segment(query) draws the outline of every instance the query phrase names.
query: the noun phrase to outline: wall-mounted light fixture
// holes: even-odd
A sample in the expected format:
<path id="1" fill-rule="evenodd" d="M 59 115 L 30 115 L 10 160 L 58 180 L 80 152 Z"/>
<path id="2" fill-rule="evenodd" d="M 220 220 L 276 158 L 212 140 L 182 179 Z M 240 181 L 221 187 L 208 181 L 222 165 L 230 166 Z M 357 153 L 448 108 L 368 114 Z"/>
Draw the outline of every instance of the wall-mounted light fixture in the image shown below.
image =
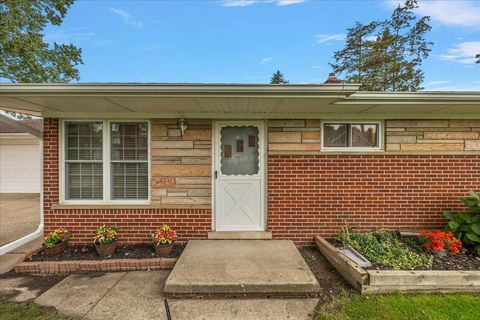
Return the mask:
<path id="1" fill-rule="evenodd" d="M 181 131 L 181 135 L 183 136 L 185 131 L 187 130 L 187 124 L 185 119 L 184 118 L 180 118 L 177 120 Z"/>

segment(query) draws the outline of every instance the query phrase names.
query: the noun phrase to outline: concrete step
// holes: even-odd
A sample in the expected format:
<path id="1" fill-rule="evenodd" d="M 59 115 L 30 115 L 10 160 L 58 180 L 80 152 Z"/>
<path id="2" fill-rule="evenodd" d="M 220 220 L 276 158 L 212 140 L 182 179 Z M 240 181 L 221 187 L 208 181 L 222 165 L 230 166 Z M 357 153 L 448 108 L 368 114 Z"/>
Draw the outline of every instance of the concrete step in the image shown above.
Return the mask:
<path id="1" fill-rule="evenodd" d="M 253 320 L 268 320 L 277 319 L 300 320 L 312 320 L 315 314 L 315 309 L 318 303 L 318 299 L 298 299 L 287 298 L 283 299 L 169 299 L 168 302 L 170 312 L 172 319 L 179 320 L 193 320 L 197 319 L 220 320 L 230 319 Z"/>
<path id="2" fill-rule="evenodd" d="M 208 239 L 211 240 L 268 240 L 272 239 L 272 233 L 265 231 L 249 231 L 245 232 L 225 231 L 216 231 L 208 233 Z"/>
<path id="3" fill-rule="evenodd" d="M 166 282 L 164 290 L 166 296 L 172 298 L 217 298 L 221 297 L 264 298 L 299 297 L 317 297 L 320 288 L 317 281 L 292 241 L 288 240 L 193 240 L 188 243 Z"/>

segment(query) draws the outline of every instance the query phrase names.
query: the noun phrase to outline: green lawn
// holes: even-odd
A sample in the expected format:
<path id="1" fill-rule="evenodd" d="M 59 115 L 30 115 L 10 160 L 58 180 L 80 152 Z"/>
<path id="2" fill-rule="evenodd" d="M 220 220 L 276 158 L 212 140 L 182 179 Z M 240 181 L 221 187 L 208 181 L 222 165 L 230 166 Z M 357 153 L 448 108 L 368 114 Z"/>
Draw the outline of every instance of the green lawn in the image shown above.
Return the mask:
<path id="1" fill-rule="evenodd" d="M 379 319 L 386 320 L 390 319 L 419 320 L 448 320 L 452 319 L 459 320 L 476 320 L 480 319 L 480 294 L 391 294 L 387 295 L 359 296 L 359 295 L 338 297 L 332 302 L 321 307 L 318 311 L 317 320 L 374 320 Z"/>
<path id="2" fill-rule="evenodd" d="M 28 320 L 32 319 L 37 320 L 67 320 L 72 318 L 59 315 L 54 309 L 41 307 L 35 304 L 31 303 L 24 304 L 10 303 L 0 303 L 0 319 L 5 320 Z"/>

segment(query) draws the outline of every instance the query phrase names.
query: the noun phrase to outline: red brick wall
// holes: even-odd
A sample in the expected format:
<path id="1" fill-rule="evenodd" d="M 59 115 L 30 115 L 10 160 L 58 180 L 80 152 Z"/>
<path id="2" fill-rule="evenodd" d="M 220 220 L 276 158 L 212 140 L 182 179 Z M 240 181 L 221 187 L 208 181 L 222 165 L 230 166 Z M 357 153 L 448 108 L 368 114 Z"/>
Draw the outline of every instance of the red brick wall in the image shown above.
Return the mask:
<path id="1" fill-rule="evenodd" d="M 74 228 L 74 237 L 71 243 L 91 243 L 97 227 L 103 224 L 120 226 L 120 236 L 122 242 L 148 242 L 154 229 L 163 224 L 169 224 L 177 230 L 180 242 L 184 242 L 188 239 L 203 239 L 207 237 L 207 232 L 211 230 L 211 210 L 207 209 L 52 209 L 52 206 L 59 203 L 59 148 L 58 141 L 59 123 L 58 119 L 46 118 L 44 122 L 44 202 L 45 234 L 60 226 L 70 226 Z"/>
<path id="2" fill-rule="evenodd" d="M 441 214 L 442 210 L 460 210 L 464 208 L 458 201 L 458 197 L 463 196 L 471 189 L 480 190 L 480 155 L 269 155 L 268 166 L 268 229 L 272 231 L 275 238 L 293 239 L 299 245 L 311 244 L 315 235 L 331 236 L 337 234 L 345 221 L 364 230 L 381 227 L 392 229 L 418 229 L 444 226 L 444 221 Z M 44 209 L 46 233 L 59 226 L 69 225 L 75 229 L 74 243 L 90 243 L 98 226 L 103 224 L 116 225 L 121 228 L 120 236 L 123 242 L 149 242 L 151 232 L 158 226 L 166 223 L 176 228 L 182 241 L 190 239 L 205 239 L 211 228 L 211 209 L 52 209 L 59 200 L 59 172 L 58 119 L 44 119 Z"/>
<path id="3" fill-rule="evenodd" d="M 400 229 L 415 229 L 443 227 L 445 223 L 441 212 L 445 210 L 463 210 L 464 206 L 457 199 L 467 194 L 470 189 L 480 190 L 480 155 L 270 155 L 268 162 L 268 227 L 275 238 L 293 239 L 299 245 L 311 244 L 315 235 L 330 236 L 336 235 L 345 222 L 364 230 L 382 227 L 393 230 Z"/>

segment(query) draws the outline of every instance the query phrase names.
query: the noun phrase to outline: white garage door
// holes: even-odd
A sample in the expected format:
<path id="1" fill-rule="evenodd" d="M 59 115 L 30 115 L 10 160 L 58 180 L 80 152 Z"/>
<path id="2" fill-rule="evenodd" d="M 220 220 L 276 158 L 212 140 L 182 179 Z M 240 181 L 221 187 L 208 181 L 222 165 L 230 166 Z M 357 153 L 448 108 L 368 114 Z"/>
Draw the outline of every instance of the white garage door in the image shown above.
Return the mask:
<path id="1" fill-rule="evenodd" d="M 40 153 L 38 141 L 33 140 L 29 141 L 20 141 L 25 144 L 12 144 L 13 141 L 4 142 L 0 142 L 0 193 L 40 193 Z"/>

